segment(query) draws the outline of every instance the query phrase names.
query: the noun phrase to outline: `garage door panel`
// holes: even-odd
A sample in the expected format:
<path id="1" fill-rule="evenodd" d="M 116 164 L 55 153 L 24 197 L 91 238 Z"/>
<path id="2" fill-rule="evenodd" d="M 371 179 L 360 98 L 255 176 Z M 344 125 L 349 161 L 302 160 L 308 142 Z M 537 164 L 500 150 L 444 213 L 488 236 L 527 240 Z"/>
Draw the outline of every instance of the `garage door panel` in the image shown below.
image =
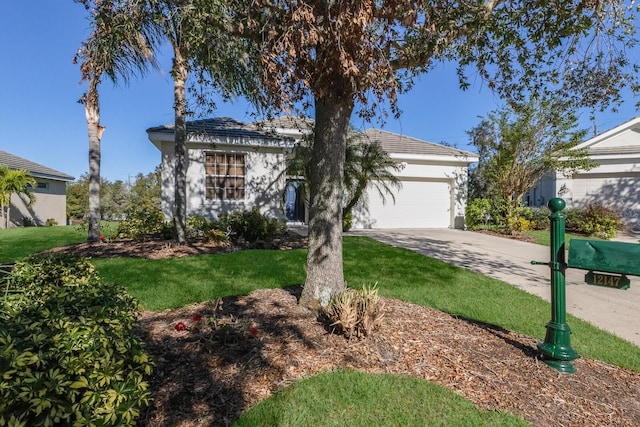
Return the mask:
<path id="1" fill-rule="evenodd" d="M 368 205 L 372 228 L 448 228 L 451 224 L 451 184 L 447 181 L 418 181 L 402 180 L 402 189 L 395 191 L 395 204 L 392 198 L 386 196 L 386 203 L 383 203 L 382 199 L 375 189 L 369 191 L 369 201 Z"/>

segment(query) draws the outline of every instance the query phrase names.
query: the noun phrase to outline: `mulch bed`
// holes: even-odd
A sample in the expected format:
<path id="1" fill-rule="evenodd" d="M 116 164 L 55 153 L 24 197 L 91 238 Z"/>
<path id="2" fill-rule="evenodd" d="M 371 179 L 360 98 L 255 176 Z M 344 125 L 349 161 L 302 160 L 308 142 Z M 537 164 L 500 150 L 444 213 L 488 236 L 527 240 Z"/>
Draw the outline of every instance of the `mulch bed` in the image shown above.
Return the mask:
<path id="1" fill-rule="evenodd" d="M 581 358 L 573 362 L 578 372 L 573 375 L 560 374 L 538 359 L 537 340 L 500 328 L 449 315 L 436 310 L 393 299 L 384 299 L 384 317 L 381 327 L 373 335 L 361 340 L 348 340 L 343 336 L 333 333 L 327 325 L 297 305 L 301 288 L 258 290 L 246 296 L 202 303 L 164 312 L 143 312 L 140 317 L 140 332 L 147 350 L 157 363 L 151 381 L 154 401 L 142 415 L 139 424 L 151 426 L 228 426 L 245 410 L 290 384 L 321 372 L 338 368 L 356 369 L 364 372 L 406 374 L 437 383 L 457 392 L 482 408 L 512 412 L 539 426 L 640 426 L 640 374 L 600 362 Z M 57 250 L 93 256 L 120 256 L 161 257 L 223 252 L 242 248 L 194 244 L 190 247 L 154 242 L 113 242 L 93 245 L 75 245 Z M 304 239 L 292 237 L 281 242 L 283 249 L 305 246 Z M 179 322 L 183 322 L 185 330 L 175 329 Z"/>

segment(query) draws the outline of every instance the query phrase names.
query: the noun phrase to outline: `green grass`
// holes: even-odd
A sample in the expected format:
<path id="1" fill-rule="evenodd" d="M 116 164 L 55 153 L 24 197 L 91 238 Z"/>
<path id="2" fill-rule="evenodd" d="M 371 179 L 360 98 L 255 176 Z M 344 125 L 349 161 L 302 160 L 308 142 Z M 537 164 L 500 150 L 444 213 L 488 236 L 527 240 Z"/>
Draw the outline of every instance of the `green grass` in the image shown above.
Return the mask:
<path id="1" fill-rule="evenodd" d="M 427 382 L 403 377 L 337 372 L 311 378 L 286 389 L 248 412 L 238 421 L 239 425 L 432 425 L 515 425 L 521 421 L 506 414 L 484 412 L 450 392 L 441 390 Z M 349 286 L 357 288 L 377 283 L 381 295 L 435 308 L 457 316 L 515 331 L 542 340 L 551 314 L 550 303 L 502 282 L 402 249 L 392 247 L 365 237 L 345 237 L 344 242 L 344 272 Z M 235 253 L 155 260 L 121 258 L 92 260 L 105 281 L 123 284 L 147 309 L 161 310 L 225 296 L 246 294 L 256 289 L 280 287 L 304 283 L 306 250 L 277 251 L 250 250 Z M 600 360 L 640 372 L 640 350 L 635 346 L 570 315 L 568 321 L 572 330 L 572 346 L 584 357 Z M 85 240 L 85 234 L 70 227 L 49 227 L 24 229 L 0 230 L 0 262 L 15 260 L 34 252 Z"/>
<path id="2" fill-rule="evenodd" d="M 342 370 L 318 375 L 287 387 L 244 413 L 235 423 L 235 427 L 274 426 L 284 427 L 313 426 L 348 426 L 352 427 L 387 426 L 528 426 L 527 421 L 507 413 L 483 410 L 456 394 L 440 386 L 410 376 L 382 374 L 367 374 Z"/>
<path id="3" fill-rule="evenodd" d="M 389 246 L 365 237 L 344 237 L 344 264 L 345 278 L 349 286 L 356 288 L 377 283 L 381 295 L 435 308 L 460 317 L 494 325 L 543 340 L 551 313 L 550 303 L 503 282 L 406 250 Z M 280 287 L 304 283 L 305 250 L 280 251 L 250 250 L 226 254 L 198 256 L 160 260 L 126 259 L 97 259 L 93 261 L 102 277 L 108 281 L 124 284 L 145 308 L 156 311 L 183 306 L 187 304 L 226 296 L 246 294 L 256 289 Z M 640 371 L 640 352 L 637 347 L 568 314 L 568 322 L 572 330 L 572 345 L 581 355 Z"/>
<path id="4" fill-rule="evenodd" d="M 306 252 L 302 250 L 282 251 L 248 250 L 218 255 L 206 255 L 156 260 L 130 258 L 96 259 L 92 261 L 99 273 L 105 280 L 126 285 L 130 293 L 137 298 L 146 309 L 157 311 L 180 307 L 190 303 L 204 301 L 226 296 L 243 295 L 260 288 L 274 288 L 304 283 L 304 268 L 306 260 Z"/>
<path id="5" fill-rule="evenodd" d="M 0 230 L 0 263 L 16 261 L 32 254 L 56 247 L 86 241 L 87 235 L 86 231 L 81 231 L 72 226 L 56 226 L 52 227 L 19 227 Z"/>
<path id="6" fill-rule="evenodd" d="M 532 236 L 536 239 L 535 243 L 546 246 L 550 246 L 550 234 L 549 230 L 530 230 L 525 233 Z M 590 237 L 583 235 L 571 233 L 565 233 L 565 237 L 566 249 L 569 250 L 570 240 L 573 239 L 598 239 L 594 237 Z"/>

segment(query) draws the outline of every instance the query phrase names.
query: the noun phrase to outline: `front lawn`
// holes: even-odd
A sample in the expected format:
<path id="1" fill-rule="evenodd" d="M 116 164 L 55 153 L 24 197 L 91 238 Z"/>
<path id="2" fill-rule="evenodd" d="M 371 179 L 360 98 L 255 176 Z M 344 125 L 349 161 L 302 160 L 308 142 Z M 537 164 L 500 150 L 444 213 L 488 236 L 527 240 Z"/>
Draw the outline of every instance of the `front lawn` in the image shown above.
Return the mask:
<path id="1" fill-rule="evenodd" d="M 169 371 L 184 368 L 192 375 L 199 362 L 206 369 L 205 358 L 187 351 L 181 353 L 178 347 L 193 349 L 202 347 L 225 354 L 220 347 L 223 343 L 263 346 L 270 345 L 268 339 L 251 341 L 234 329 L 229 329 L 230 335 L 199 340 L 198 335 L 179 335 L 166 309 L 183 308 L 186 321 L 193 314 L 189 305 L 228 296 L 246 295 L 259 289 L 287 287 L 304 283 L 306 249 L 288 250 L 247 250 L 223 254 L 203 255 L 155 260 L 135 258 L 97 258 L 92 260 L 104 282 L 121 283 L 146 309 L 156 311 L 162 329 L 177 334 L 165 344 L 167 353 L 153 377 L 162 383 Z M 483 411 L 451 392 L 423 380 L 394 375 L 367 374 L 340 369 L 294 381 L 275 395 L 241 415 L 237 420 L 238 425 L 423 425 L 432 423 L 444 425 L 527 425 L 522 419 L 503 412 Z M 488 324 L 488 331 L 512 331 L 542 341 L 551 313 L 550 303 L 502 282 L 403 249 L 395 248 L 365 237 L 344 237 L 344 267 L 346 282 L 353 288 L 376 284 L 381 295 L 436 309 L 473 324 Z M 640 348 L 569 315 L 568 320 L 572 330 L 572 345 L 581 356 L 602 361 L 640 372 Z M 1 232 L 0 261 L 12 261 L 30 253 L 85 240 L 86 234 L 67 227 L 53 227 L 45 229 L 18 229 Z M 173 407 L 172 399 L 185 399 L 202 391 L 182 389 L 189 383 L 186 376 L 178 376 L 178 392 L 169 384 L 164 386 L 173 393 L 163 405 Z M 227 360 L 241 367 L 260 359 L 260 352 L 241 352 L 242 357 Z M 175 406 L 185 410 L 175 419 L 189 420 L 190 407 L 182 408 L 179 400 Z M 284 365 L 295 366 L 296 354 L 286 354 L 291 360 Z M 510 380 L 502 378 L 497 381 L 509 390 Z M 541 369 L 548 370 L 550 379 L 558 375 L 542 364 Z M 224 384 L 204 381 L 216 390 Z M 158 395 L 154 404 L 162 406 L 163 395 Z M 449 358 L 446 362 L 455 368 L 457 361 Z M 478 364 L 477 358 L 471 358 L 473 370 Z M 538 361 L 528 354 L 527 363 Z M 242 372 L 232 371 L 241 378 Z M 518 351 L 514 341 L 513 351 Z"/>
<path id="2" fill-rule="evenodd" d="M 363 285 L 377 284 L 381 295 L 434 308 L 461 317 L 497 326 L 543 340 L 551 313 L 550 303 L 503 282 L 406 250 L 389 246 L 366 237 L 344 237 L 344 263 L 345 279 L 350 287 L 359 288 Z M 93 259 L 101 276 L 107 281 L 124 284 L 147 310 L 159 311 L 226 296 L 246 294 L 257 289 L 281 287 L 304 283 L 306 250 L 297 249 L 288 251 L 251 250 L 222 254 L 153 260 L 129 258 Z M 581 355 L 631 369 L 640 371 L 640 353 L 635 346 L 570 315 L 568 321 L 572 330 L 572 345 Z"/>
<path id="3" fill-rule="evenodd" d="M 18 227 L 0 230 L 0 263 L 13 262 L 35 253 L 57 247 L 86 241 L 87 233 L 74 226 L 54 226 L 50 227 Z"/>
<path id="4" fill-rule="evenodd" d="M 531 230 L 526 232 L 527 235 L 531 236 L 535 239 L 535 243 L 546 246 L 550 246 L 550 230 Z M 600 239 L 579 234 L 571 233 L 565 233 L 565 249 L 568 250 L 569 248 L 571 238 L 572 239 L 595 239 L 600 240 Z"/>

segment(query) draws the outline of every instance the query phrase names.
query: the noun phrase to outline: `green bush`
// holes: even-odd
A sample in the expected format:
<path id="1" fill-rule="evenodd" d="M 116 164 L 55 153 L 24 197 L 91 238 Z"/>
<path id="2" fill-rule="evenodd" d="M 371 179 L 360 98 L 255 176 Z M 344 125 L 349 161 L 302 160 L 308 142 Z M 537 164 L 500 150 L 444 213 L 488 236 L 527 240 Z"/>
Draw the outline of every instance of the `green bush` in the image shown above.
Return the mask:
<path id="1" fill-rule="evenodd" d="M 142 239 L 150 237 L 171 238 L 174 236 L 174 230 L 172 225 L 165 221 L 164 214 L 159 210 L 149 210 L 135 209 L 127 212 L 127 216 L 125 220 L 119 223 L 117 234 L 120 237 L 136 239 Z"/>
<path id="2" fill-rule="evenodd" d="M 350 211 L 344 215 L 342 223 L 343 223 L 342 229 L 344 233 L 352 229 L 353 225 L 353 215 Z"/>
<path id="3" fill-rule="evenodd" d="M 584 210 L 582 227 L 585 234 L 602 238 L 607 239 L 615 237 L 618 230 L 622 228 L 622 222 L 618 213 L 614 210 L 599 203 L 593 203 L 588 205 Z"/>
<path id="4" fill-rule="evenodd" d="M 533 223 L 533 228 L 537 230 L 544 230 L 549 228 L 550 224 L 549 215 L 550 217 L 551 211 L 546 207 L 538 207 L 536 208 L 529 208 L 531 212 L 531 217 L 530 219 Z"/>
<path id="5" fill-rule="evenodd" d="M 58 222 L 53 218 L 48 218 L 46 221 L 45 225 L 48 226 L 57 226 L 58 224 Z"/>
<path id="6" fill-rule="evenodd" d="M 187 217 L 187 234 L 189 238 L 196 239 L 203 239 L 220 243 L 227 243 L 229 240 L 229 232 L 215 228 L 221 226 L 220 224 L 207 219 L 200 215 L 195 215 Z"/>
<path id="7" fill-rule="evenodd" d="M 148 404 L 150 396 L 144 376 L 150 374 L 152 365 L 143 351 L 139 339 L 131 333 L 137 325 L 137 302 L 120 286 L 100 283 L 94 269 L 86 260 L 62 255 L 30 257 L 17 263 L 9 278 L 13 292 L 4 294 L 0 299 L 0 371 L 0 425 L 29 426 L 73 425 L 134 425 L 140 408 Z"/>
<path id="8" fill-rule="evenodd" d="M 566 217 L 565 222 L 565 230 L 574 233 L 585 234 L 583 227 L 584 219 L 584 210 L 572 208 L 572 209 L 563 210 Z"/>
<path id="9" fill-rule="evenodd" d="M 269 218 L 262 214 L 256 206 L 250 210 L 236 211 L 222 214 L 216 224 L 216 229 L 221 230 L 228 231 L 232 240 L 237 241 L 243 240 L 250 244 L 254 244 L 258 242 L 267 242 L 286 233 L 286 221 L 273 218 Z"/>
<path id="10" fill-rule="evenodd" d="M 523 217 L 519 216 L 515 216 L 507 219 L 507 226 L 509 231 L 514 232 L 525 232 L 534 229 L 535 224 L 531 221 Z"/>
<path id="11" fill-rule="evenodd" d="M 490 199 L 481 198 L 477 198 L 467 205 L 466 210 L 466 226 L 470 229 L 486 228 L 492 220 L 492 205 Z"/>

